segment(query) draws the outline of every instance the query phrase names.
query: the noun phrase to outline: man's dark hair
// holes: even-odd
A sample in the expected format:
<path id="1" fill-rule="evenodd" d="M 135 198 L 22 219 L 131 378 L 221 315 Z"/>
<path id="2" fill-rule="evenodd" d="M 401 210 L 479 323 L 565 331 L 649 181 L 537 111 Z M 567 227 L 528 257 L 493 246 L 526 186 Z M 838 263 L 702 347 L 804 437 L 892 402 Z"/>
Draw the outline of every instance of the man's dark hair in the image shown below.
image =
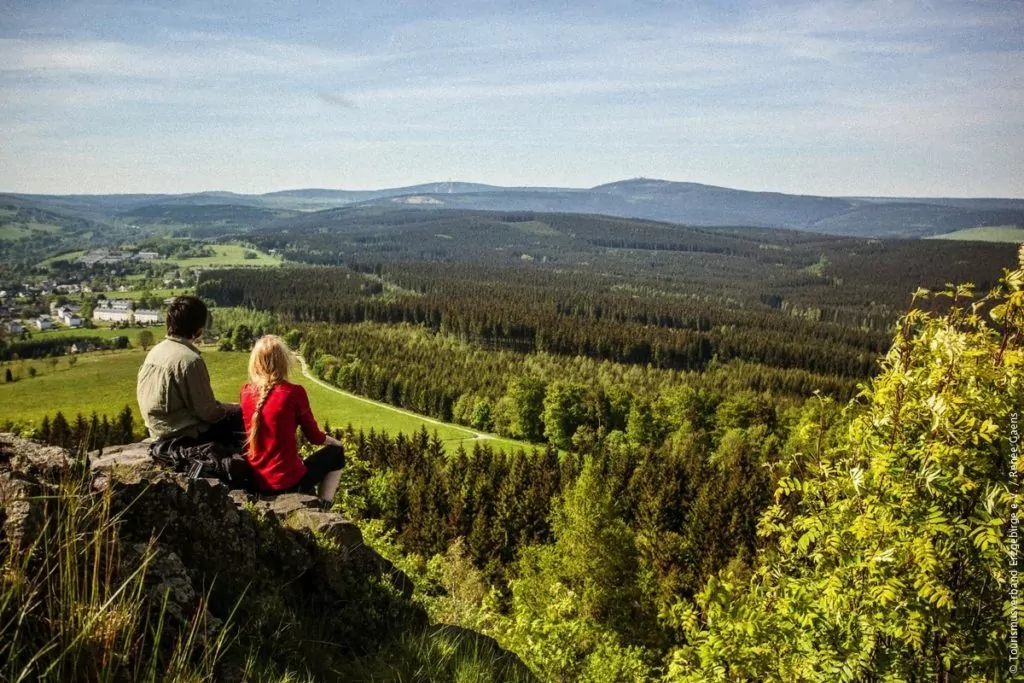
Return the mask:
<path id="1" fill-rule="evenodd" d="M 195 338 L 201 329 L 207 325 L 209 316 L 207 306 L 202 300 L 194 296 L 187 295 L 175 297 L 168 307 L 166 317 L 167 335 L 191 339 Z"/>

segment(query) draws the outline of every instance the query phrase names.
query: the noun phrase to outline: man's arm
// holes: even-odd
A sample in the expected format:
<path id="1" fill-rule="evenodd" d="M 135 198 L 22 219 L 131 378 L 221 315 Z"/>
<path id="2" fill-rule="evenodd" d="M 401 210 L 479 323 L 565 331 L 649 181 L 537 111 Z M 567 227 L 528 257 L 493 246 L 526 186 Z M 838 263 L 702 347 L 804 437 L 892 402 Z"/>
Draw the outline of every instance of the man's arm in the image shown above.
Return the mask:
<path id="1" fill-rule="evenodd" d="M 211 382 L 205 362 L 200 358 L 188 365 L 185 371 L 184 378 L 183 397 L 190 411 L 201 420 L 207 423 L 216 423 L 225 417 L 226 413 L 225 406 L 216 400 L 213 394 Z"/>

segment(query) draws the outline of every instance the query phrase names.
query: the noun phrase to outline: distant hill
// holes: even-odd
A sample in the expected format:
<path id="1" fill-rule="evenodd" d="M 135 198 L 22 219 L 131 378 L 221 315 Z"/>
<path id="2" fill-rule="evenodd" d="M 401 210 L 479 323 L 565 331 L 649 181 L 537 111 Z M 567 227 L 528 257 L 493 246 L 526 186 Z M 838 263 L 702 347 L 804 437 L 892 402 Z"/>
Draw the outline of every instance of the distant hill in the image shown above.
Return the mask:
<path id="1" fill-rule="evenodd" d="M 853 236 L 917 238 L 971 228 L 1002 225 L 1024 226 L 1024 200 L 917 199 L 907 200 L 890 200 L 882 198 L 847 198 L 746 191 L 699 184 L 647 179 L 634 179 L 598 186 L 587 190 L 518 188 L 449 194 L 426 194 L 431 201 L 418 200 L 424 206 L 499 211 L 533 211 L 598 214 L 621 217 L 648 219 L 699 226 L 742 226 L 788 228 L 829 234 Z M 408 201 L 408 197 L 388 197 L 364 202 L 376 205 Z"/>
<path id="2" fill-rule="evenodd" d="M 654 220 L 698 226 L 740 226 L 784 228 L 847 236 L 920 238 L 976 228 L 1000 226 L 1024 227 L 1024 199 L 830 197 L 747 191 L 695 183 L 639 178 L 610 183 L 587 189 L 547 187 L 506 187 L 464 182 L 440 182 L 377 190 L 297 189 L 254 195 L 225 192 L 208 192 L 179 195 L 11 195 L 23 200 L 78 214 L 91 219 L 120 218 L 145 222 L 163 213 L 162 221 L 187 223 L 189 212 L 179 207 L 216 207 L 216 221 L 200 220 L 205 227 L 225 226 L 239 229 L 296 212 L 313 212 L 354 205 L 377 206 L 409 205 L 422 208 L 579 213 Z M 239 216 L 231 217 L 231 207 L 238 207 Z M 255 216 L 252 209 L 272 212 Z"/>
<path id="3" fill-rule="evenodd" d="M 40 261 L 43 257 L 91 246 L 104 246 L 121 242 L 129 237 L 129 231 L 121 227 L 108 224 L 94 212 L 82 212 L 61 205 L 30 200 L 20 196 L 0 195 L 0 269 L 6 263 Z"/>
<path id="4" fill-rule="evenodd" d="M 251 228 L 261 226 L 282 218 L 297 215 L 297 212 L 270 208 L 258 205 L 230 203 L 227 198 L 222 198 L 219 203 L 194 204 L 182 201 L 174 201 L 138 207 L 126 212 L 119 214 L 120 218 L 131 223 L 152 226 L 184 227 L 213 229 L 220 228 L 245 231 Z"/>

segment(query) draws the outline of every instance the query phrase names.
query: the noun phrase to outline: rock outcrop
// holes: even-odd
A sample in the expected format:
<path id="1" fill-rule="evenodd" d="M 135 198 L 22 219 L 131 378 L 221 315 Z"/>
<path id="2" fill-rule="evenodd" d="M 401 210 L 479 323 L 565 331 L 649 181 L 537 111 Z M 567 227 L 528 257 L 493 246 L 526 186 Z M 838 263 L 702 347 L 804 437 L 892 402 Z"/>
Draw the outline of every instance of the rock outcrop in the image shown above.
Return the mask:
<path id="1" fill-rule="evenodd" d="M 359 527 L 336 513 L 321 509 L 315 497 L 293 494 L 263 498 L 230 489 L 217 480 L 194 479 L 161 470 L 148 456 L 145 443 L 114 448 L 81 461 L 59 448 L 45 447 L 0 433 L 0 554 L 30 548 L 49 516 L 57 514 L 44 495 L 76 478 L 85 494 L 109 501 L 109 513 L 117 519 L 120 558 L 129 565 L 146 560 L 145 590 L 154 605 L 161 605 L 168 618 L 184 625 L 200 616 L 209 634 L 217 632 L 226 621 L 243 624 L 249 647 L 266 647 L 265 638 L 293 637 L 311 624 L 317 640 L 332 644 L 317 670 L 335 671 L 331 657 L 361 656 L 378 642 L 400 632 L 430 632 L 426 612 L 410 599 L 414 587 L 409 578 L 364 543 Z M 216 675 L 218 679 L 240 679 L 243 663 L 237 659 Z M 485 637 L 476 634 L 483 646 L 519 662 Z M 310 662 L 309 652 L 296 652 L 297 669 Z"/>
<path id="2" fill-rule="evenodd" d="M 156 538 L 157 546 L 175 554 L 193 573 L 245 588 L 257 577 L 293 587 L 299 577 L 306 587 L 313 585 L 329 599 L 338 596 L 330 594 L 343 574 L 384 578 L 407 600 L 414 589 L 410 580 L 385 559 L 364 544 L 359 527 L 338 514 L 321 509 L 317 497 L 295 493 L 264 497 L 229 489 L 216 479 L 192 479 L 162 470 L 148 457 L 146 443 L 114 447 L 88 460 L 97 489 L 112 488 L 115 510 L 125 510 L 123 534 L 132 539 Z"/>

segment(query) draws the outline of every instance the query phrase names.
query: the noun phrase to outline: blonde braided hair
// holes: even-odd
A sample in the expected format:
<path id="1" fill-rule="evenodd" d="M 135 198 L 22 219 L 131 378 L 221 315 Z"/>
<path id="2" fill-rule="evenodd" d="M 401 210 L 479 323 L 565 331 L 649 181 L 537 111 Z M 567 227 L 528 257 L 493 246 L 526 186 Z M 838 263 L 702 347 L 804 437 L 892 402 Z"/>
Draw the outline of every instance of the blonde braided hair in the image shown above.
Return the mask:
<path id="1" fill-rule="evenodd" d="M 250 356 L 248 370 L 250 384 L 260 391 L 256 407 L 252 417 L 248 434 L 248 447 L 250 454 L 254 454 L 256 448 L 260 421 L 261 411 L 273 387 L 287 379 L 293 357 L 291 352 L 282 339 L 275 335 L 264 335 L 255 343 Z"/>

